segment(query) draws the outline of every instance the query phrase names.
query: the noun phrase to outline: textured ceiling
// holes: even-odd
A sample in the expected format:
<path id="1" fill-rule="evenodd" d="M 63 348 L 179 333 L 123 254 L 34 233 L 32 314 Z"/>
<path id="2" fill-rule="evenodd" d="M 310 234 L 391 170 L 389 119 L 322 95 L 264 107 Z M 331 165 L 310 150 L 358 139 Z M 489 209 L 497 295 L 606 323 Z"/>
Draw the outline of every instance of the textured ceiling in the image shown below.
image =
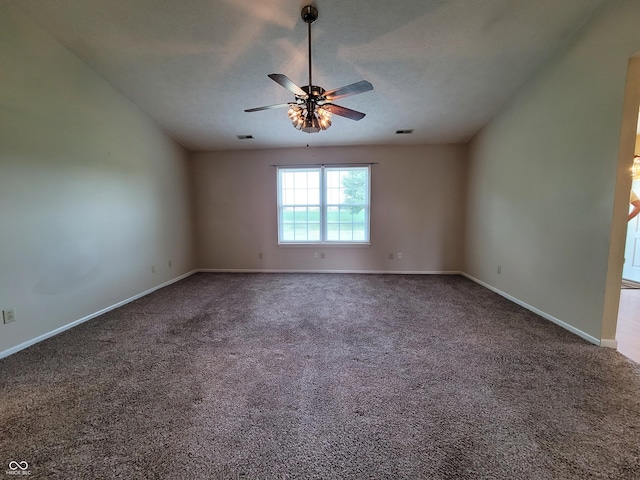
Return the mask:
<path id="1" fill-rule="evenodd" d="M 455 143 L 468 141 L 540 67 L 580 29 L 603 0 L 407 0 L 318 0 L 314 2 L 290 0 L 13 0 L 13 4 L 108 81 L 189 150 L 208 150 L 297 146 L 421 143 Z M 284 73 L 300 86 L 308 84 L 307 26 L 300 17 L 301 8 L 311 2 L 319 9 L 319 18 L 312 26 L 314 84 L 330 89 L 365 79 L 374 84 L 374 91 L 342 99 L 338 104 L 368 114 L 359 122 L 335 116 L 332 128 L 313 135 L 293 129 L 284 109 L 245 113 L 247 108 L 292 101 L 294 96 L 266 76 L 271 73 Z M 395 136 L 396 129 L 414 129 L 413 135 Z M 253 134 L 254 140 L 238 140 L 236 135 Z"/>

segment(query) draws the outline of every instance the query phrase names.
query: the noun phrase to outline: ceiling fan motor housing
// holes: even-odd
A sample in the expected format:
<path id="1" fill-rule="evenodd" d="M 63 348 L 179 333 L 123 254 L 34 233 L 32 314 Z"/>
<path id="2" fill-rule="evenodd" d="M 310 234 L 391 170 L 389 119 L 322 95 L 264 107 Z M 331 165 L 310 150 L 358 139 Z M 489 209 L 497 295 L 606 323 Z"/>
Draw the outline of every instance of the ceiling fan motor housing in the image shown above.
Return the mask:
<path id="1" fill-rule="evenodd" d="M 319 86 L 314 85 L 308 86 L 309 85 L 305 86 L 302 86 L 301 89 L 306 92 L 309 96 L 315 100 L 316 98 L 321 97 L 325 94 L 325 89 Z"/>

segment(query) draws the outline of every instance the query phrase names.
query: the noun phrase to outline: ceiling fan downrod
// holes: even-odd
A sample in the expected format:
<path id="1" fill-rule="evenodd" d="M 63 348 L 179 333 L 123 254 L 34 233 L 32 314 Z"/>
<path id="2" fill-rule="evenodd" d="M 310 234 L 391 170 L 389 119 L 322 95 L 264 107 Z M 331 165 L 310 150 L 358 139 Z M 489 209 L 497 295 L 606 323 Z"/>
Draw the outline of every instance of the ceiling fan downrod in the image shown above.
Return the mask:
<path id="1" fill-rule="evenodd" d="M 308 26 L 308 46 L 309 68 L 309 90 L 311 90 L 312 82 L 312 60 L 311 62 L 312 54 L 311 31 L 311 25 L 318 17 L 318 10 L 314 7 L 310 5 L 304 6 L 301 12 L 301 16 L 303 20 Z"/>

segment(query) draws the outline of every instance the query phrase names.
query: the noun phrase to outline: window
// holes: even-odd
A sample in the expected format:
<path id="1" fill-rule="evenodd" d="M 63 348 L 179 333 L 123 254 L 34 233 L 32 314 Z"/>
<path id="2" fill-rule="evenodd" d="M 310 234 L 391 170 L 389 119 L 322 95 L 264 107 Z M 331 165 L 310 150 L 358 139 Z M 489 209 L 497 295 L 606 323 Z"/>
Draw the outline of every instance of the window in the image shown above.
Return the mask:
<path id="1" fill-rule="evenodd" d="M 283 167 L 278 167 L 278 239 L 280 244 L 293 243 L 369 243 L 370 166 L 361 166 Z"/>

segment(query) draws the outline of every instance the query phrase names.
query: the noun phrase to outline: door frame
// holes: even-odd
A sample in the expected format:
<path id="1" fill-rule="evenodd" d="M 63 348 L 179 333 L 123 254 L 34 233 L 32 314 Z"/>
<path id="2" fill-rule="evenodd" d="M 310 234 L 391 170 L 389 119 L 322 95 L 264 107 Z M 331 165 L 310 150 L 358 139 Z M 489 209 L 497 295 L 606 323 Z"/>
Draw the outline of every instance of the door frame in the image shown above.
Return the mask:
<path id="1" fill-rule="evenodd" d="M 616 348 L 617 343 L 615 339 L 624 259 L 624 254 L 627 230 L 629 205 L 629 194 L 632 183 L 630 169 L 633 163 L 640 107 L 640 54 L 629 58 L 624 98 L 622 122 L 616 176 L 610 238 L 610 243 L 606 281 L 601 338 L 601 346 Z"/>

